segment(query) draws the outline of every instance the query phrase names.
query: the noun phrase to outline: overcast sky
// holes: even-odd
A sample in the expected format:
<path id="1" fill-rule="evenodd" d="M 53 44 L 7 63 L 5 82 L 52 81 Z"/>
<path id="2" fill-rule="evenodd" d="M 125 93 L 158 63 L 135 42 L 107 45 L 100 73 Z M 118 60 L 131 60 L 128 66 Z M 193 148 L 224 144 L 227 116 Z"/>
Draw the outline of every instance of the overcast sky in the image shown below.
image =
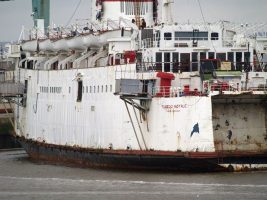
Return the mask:
<path id="1" fill-rule="evenodd" d="M 242 23 L 248 23 L 263 22 L 267 23 L 267 0 L 200 0 L 206 20 L 210 22 L 224 20 Z M 32 27 L 31 8 L 31 0 L 14 0 L 9 2 L 0 2 L 0 41 L 14 41 L 18 40 L 21 30 L 23 25 L 28 28 Z M 175 21 L 180 22 L 201 22 L 202 20 L 200 11 L 197 0 L 174 0 L 175 3 L 173 8 Z M 54 23 L 63 25 L 67 23 L 73 13 L 76 6 L 79 0 L 51 0 L 51 21 Z M 74 18 L 75 19 L 79 18 L 80 19 L 89 18 L 91 6 L 91 0 L 83 0 Z"/>

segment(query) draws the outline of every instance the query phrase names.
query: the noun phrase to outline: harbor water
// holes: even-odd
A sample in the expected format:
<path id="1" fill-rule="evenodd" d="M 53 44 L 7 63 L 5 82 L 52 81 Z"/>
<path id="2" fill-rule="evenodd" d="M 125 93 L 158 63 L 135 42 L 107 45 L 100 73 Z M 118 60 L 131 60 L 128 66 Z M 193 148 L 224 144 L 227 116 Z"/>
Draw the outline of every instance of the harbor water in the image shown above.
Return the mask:
<path id="1" fill-rule="evenodd" d="M 83 168 L 79 168 L 67 166 L 60 166 L 37 162 L 30 160 L 24 150 L 13 150 L 11 151 L 0 151 L 0 200 L 13 200 L 17 199 L 21 200 L 36 199 L 60 199 L 64 200 L 91 199 L 100 200 L 104 199 L 115 200 L 119 199 L 136 200 L 146 200 L 151 199 L 155 200 L 184 199 L 204 199 L 202 200 L 221 199 L 267 199 L 267 172 L 220 173 L 202 173 L 198 174 L 190 173 L 187 174 L 170 172 L 132 171 L 110 170 Z"/>

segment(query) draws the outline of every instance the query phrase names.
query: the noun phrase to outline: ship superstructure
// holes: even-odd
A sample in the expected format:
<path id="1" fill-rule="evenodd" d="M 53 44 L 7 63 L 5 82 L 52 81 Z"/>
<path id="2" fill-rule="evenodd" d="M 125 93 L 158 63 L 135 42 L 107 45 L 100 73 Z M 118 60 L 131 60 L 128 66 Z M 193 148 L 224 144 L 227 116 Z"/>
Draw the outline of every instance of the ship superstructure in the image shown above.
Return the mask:
<path id="1" fill-rule="evenodd" d="M 92 21 L 78 24 L 67 29 L 55 28 L 43 35 L 31 34 L 30 40 L 24 41 L 17 70 L 17 81 L 25 85 L 20 104 L 17 110 L 16 126 L 17 136 L 31 157 L 58 162 L 71 162 L 82 165 L 107 167 L 169 169 L 211 171 L 216 170 L 265 167 L 267 154 L 267 139 L 266 86 L 267 74 L 264 69 L 265 64 L 259 61 L 259 55 L 264 56 L 264 50 L 255 51 L 256 43 L 253 39 L 226 27 L 225 22 L 210 24 L 172 24 L 171 16 L 166 14 L 161 23 L 157 18 L 157 1 L 104 1 L 93 1 Z M 166 13 L 172 1 L 162 1 Z"/>

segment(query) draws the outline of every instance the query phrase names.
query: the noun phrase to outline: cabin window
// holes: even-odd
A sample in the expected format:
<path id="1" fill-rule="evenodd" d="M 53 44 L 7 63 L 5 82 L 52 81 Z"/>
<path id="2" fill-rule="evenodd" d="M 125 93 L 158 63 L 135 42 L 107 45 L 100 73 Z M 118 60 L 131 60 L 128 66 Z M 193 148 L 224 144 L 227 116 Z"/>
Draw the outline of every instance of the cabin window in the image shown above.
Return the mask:
<path id="1" fill-rule="evenodd" d="M 213 52 L 209 52 L 208 55 L 208 59 L 215 59 L 215 53 Z"/>
<path id="2" fill-rule="evenodd" d="M 83 86 L 83 82 L 82 81 L 78 81 L 78 89 L 77 98 L 77 102 L 81 102 L 82 100 Z"/>
<path id="3" fill-rule="evenodd" d="M 208 40 L 208 32 L 197 32 L 194 34 L 194 38 L 196 38 L 198 40 Z"/>
<path id="4" fill-rule="evenodd" d="M 201 60 L 205 60 L 206 58 L 206 52 L 200 52 L 200 58 Z"/>
<path id="5" fill-rule="evenodd" d="M 227 55 L 228 58 L 227 59 L 228 61 L 233 62 L 234 62 L 234 53 L 232 52 L 228 52 Z"/>
<path id="6" fill-rule="evenodd" d="M 190 70 L 190 53 L 182 53 L 180 54 L 181 64 L 181 71 L 184 72 L 189 72 Z"/>
<path id="7" fill-rule="evenodd" d="M 164 53 L 164 72 L 170 72 L 170 53 Z"/>
<path id="8" fill-rule="evenodd" d="M 236 68 L 238 71 L 242 71 L 242 64 L 243 56 L 242 52 L 236 52 Z"/>
<path id="9" fill-rule="evenodd" d="M 104 92 L 103 85 L 101 87 L 101 92 L 103 93 Z"/>
<path id="10" fill-rule="evenodd" d="M 71 93 L 71 87 L 69 87 L 69 93 Z"/>
<path id="11" fill-rule="evenodd" d="M 94 85 L 94 91 L 92 92 L 96 93 L 96 87 Z"/>
<path id="12" fill-rule="evenodd" d="M 108 86 L 106 84 L 106 94 L 108 91 Z"/>
<path id="13" fill-rule="evenodd" d="M 156 70 L 161 71 L 162 71 L 162 53 L 160 52 L 156 52 Z"/>
<path id="14" fill-rule="evenodd" d="M 112 92 L 112 85 L 110 85 L 110 92 Z"/>
<path id="15" fill-rule="evenodd" d="M 226 53 L 217 53 L 216 56 L 216 58 L 220 60 L 221 61 L 225 61 L 226 59 Z"/>
<path id="16" fill-rule="evenodd" d="M 172 33 L 168 32 L 164 33 L 164 40 L 172 40 Z"/>
<path id="17" fill-rule="evenodd" d="M 211 35 L 211 40 L 218 40 L 219 38 L 219 33 L 215 32 L 212 32 Z"/>
<path id="18" fill-rule="evenodd" d="M 249 63 L 250 61 L 250 52 L 245 52 L 244 55 L 244 62 Z"/>
<path id="19" fill-rule="evenodd" d="M 192 71 L 198 71 L 198 53 L 197 52 L 193 52 L 192 55 Z"/>
<path id="20" fill-rule="evenodd" d="M 88 86 L 86 86 L 86 93 L 88 93 Z"/>
<path id="21" fill-rule="evenodd" d="M 236 52 L 236 62 L 242 62 L 242 52 Z"/>
<path id="22" fill-rule="evenodd" d="M 175 73 L 179 72 L 178 71 L 179 65 L 179 53 L 178 52 L 174 52 L 172 55 L 173 69 L 171 70 Z"/>
<path id="23" fill-rule="evenodd" d="M 92 93 L 92 86 L 90 86 L 90 93 Z"/>
<path id="24" fill-rule="evenodd" d="M 99 84 L 97 87 L 97 93 L 99 93 Z"/>
<path id="25" fill-rule="evenodd" d="M 191 40 L 193 37 L 193 32 L 175 32 L 175 40 Z"/>

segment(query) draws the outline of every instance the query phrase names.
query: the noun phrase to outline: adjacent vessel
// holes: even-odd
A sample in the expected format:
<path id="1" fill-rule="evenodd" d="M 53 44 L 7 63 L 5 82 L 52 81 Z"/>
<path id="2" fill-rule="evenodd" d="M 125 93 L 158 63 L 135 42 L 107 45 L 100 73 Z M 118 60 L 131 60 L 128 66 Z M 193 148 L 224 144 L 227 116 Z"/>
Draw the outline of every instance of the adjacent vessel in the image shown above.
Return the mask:
<path id="1" fill-rule="evenodd" d="M 54 162 L 75 164 L 94 167 L 165 169 L 188 171 L 209 171 L 255 169 L 265 168 L 267 163 L 267 104 L 266 85 L 267 79 L 266 66 L 263 61 L 267 52 L 266 37 L 245 33 L 230 26 L 228 22 L 220 22 L 212 24 L 173 24 L 170 13 L 171 1 L 162 1 L 162 21 L 157 20 L 157 0 L 122 1 L 92 0 L 92 21 L 74 26 L 70 29 L 50 29 L 46 35 L 32 34 L 31 38 L 22 43 L 20 56 L 17 62 L 17 73 L 16 80 L 26 88 L 15 96 L 19 105 L 16 109 L 16 135 L 31 158 Z"/>

